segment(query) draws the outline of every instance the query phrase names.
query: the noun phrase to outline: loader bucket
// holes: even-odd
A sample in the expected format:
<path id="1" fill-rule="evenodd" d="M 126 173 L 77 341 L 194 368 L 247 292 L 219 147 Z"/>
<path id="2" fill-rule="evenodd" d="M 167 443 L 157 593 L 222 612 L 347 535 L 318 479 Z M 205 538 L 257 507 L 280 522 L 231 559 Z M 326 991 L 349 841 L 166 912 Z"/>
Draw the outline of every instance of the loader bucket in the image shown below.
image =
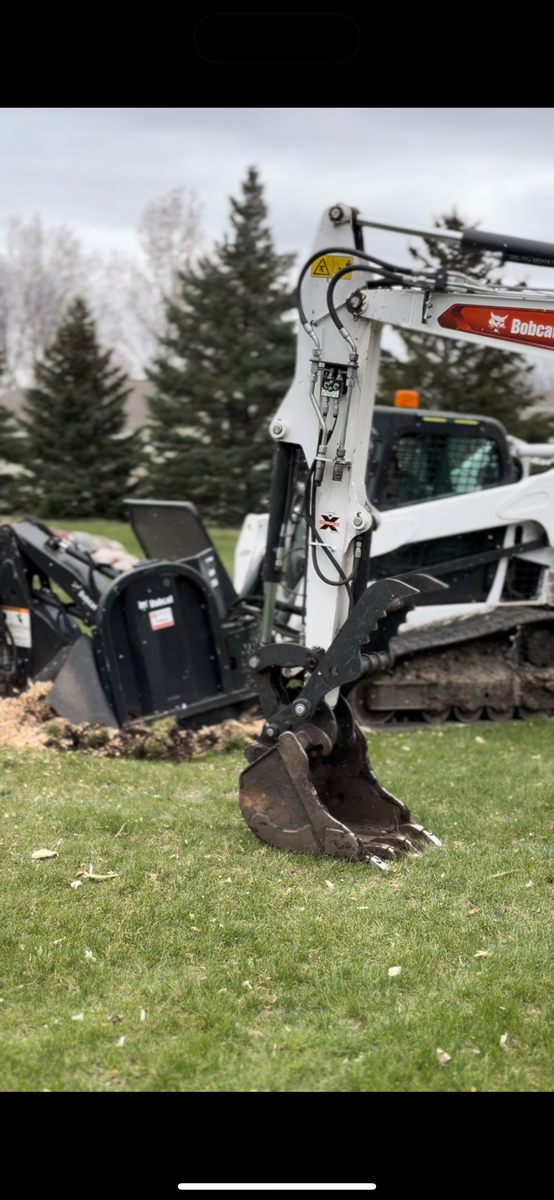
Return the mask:
<path id="1" fill-rule="evenodd" d="M 417 849 L 417 843 L 423 838 L 440 845 L 440 841 L 421 826 L 413 824 L 407 807 L 379 784 L 370 767 L 364 735 L 355 725 L 351 736 L 343 745 L 336 745 L 325 757 L 318 751 L 307 730 L 282 733 L 274 747 L 267 749 L 260 744 L 250 747 L 251 764 L 242 772 L 240 782 L 240 807 L 247 824 L 260 838 L 278 848 L 344 857 L 352 861 L 372 861 L 383 867 L 382 858 L 393 858 Z"/>

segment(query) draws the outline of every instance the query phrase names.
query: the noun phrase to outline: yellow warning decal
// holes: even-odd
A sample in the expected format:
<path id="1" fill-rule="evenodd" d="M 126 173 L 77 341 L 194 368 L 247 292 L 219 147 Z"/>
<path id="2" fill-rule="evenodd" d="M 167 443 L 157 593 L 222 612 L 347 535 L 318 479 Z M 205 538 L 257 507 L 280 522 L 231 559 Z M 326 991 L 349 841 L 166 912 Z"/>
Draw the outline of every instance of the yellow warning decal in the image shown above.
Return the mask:
<path id="1" fill-rule="evenodd" d="M 330 279 L 340 270 L 353 262 L 353 257 L 344 256 L 324 255 L 312 264 L 311 275 L 317 277 Z M 342 277 L 346 279 L 351 279 L 351 272 Z"/>

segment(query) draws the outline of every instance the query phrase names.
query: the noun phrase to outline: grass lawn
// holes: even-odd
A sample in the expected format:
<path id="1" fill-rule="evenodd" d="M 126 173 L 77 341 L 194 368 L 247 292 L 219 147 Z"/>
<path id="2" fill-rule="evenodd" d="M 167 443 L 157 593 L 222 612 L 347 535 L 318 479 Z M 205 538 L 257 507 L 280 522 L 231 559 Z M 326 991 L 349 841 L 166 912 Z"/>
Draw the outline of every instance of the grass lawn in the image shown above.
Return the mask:
<path id="1" fill-rule="evenodd" d="M 3 1091 L 451 1092 L 550 1091 L 554 1088 L 554 1007 L 552 989 L 552 894 L 554 883 L 554 757 L 551 721 L 539 718 L 515 724 L 383 732 L 370 736 L 371 757 L 380 779 L 411 804 L 414 817 L 443 838 L 444 846 L 392 866 L 388 873 L 360 864 L 274 850 L 251 835 L 237 809 L 237 781 L 244 759 L 236 750 L 179 765 L 150 761 L 109 760 L 86 755 L 0 751 L 1 779 L 2 924 L 0 1031 Z M 113 877 L 70 886 L 82 864 Z M 45 847 L 58 857 L 34 861 L 30 855 Z M 451 1059 L 441 1066 L 438 1049 Z"/>

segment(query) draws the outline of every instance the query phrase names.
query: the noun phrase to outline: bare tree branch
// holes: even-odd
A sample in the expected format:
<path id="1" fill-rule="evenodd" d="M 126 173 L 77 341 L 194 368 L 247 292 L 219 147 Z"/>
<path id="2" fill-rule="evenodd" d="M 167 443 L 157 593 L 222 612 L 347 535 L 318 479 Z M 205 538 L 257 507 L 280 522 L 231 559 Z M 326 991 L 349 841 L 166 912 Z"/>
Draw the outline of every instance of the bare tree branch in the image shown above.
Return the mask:
<path id="1" fill-rule="evenodd" d="M 0 354 L 4 354 L 7 369 L 6 382 L 27 385 L 31 380 L 34 364 L 42 360 L 71 302 L 78 296 L 85 298 L 95 319 L 101 341 L 113 349 L 115 359 L 132 377 L 143 376 L 145 366 L 155 352 L 158 337 L 166 332 L 166 304 L 177 297 L 181 273 L 193 264 L 201 248 L 200 206 L 195 194 L 176 189 L 146 206 L 137 229 L 138 255 L 115 252 L 108 256 L 86 254 L 74 233 L 67 226 L 45 229 L 40 215 L 27 222 L 17 217 L 8 219 L 4 253 L 0 255 Z"/>
<path id="2" fill-rule="evenodd" d="M 81 291 L 86 290 L 87 272 L 87 259 L 76 236 L 65 226 L 48 230 L 44 228 L 41 217 L 37 216 L 26 223 L 18 217 L 9 218 L 0 278 L 0 336 L 4 340 L 6 359 L 10 373 L 15 376 L 31 372 L 34 362 L 42 358 L 45 350 L 52 340 L 69 303 Z"/>

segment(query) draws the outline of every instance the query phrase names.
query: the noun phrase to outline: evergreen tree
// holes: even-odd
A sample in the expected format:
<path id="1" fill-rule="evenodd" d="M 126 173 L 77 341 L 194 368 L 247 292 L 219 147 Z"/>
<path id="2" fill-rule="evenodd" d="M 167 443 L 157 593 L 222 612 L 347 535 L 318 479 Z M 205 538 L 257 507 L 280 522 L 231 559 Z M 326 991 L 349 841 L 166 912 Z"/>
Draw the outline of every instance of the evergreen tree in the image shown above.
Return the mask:
<path id="1" fill-rule="evenodd" d="M 435 337 L 411 331 L 396 330 L 404 344 L 406 355 L 404 361 L 384 349 L 382 354 L 377 403 L 393 405 L 395 389 L 410 388 L 419 390 L 421 408 L 484 415 L 500 420 L 509 433 L 529 441 L 542 442 L 554 434 L 554 414 L 535 411 L 542 398 L 532 385 L 533 367 L 522 354 L 443 337 Z M 462 272 L 481 283 L 499 283 L 491 258 L 476 253 L 464 254 L 456 243 L 442 243 L 424 238 L 427 255 L 410 247 L 410 253 L 420 267 Z M 462 230 L 467 225 L 455 211 L 435 221 L 435 228 Z"/>
<path id="2" fill-rule="evenodd" d="M 72 517 L 91 516 L 113 517 L 121 514 L 121 499 L 131 490 L 130 476 L 138 461 L 137 434 L 123 435 L 126 420 L 125 405 L 129 390 L 124 372 L 110 365 L 111 351 L 102 351 L 98 344 L 94 323 L 83 300 L 78 298 L 71 304 L 43 361 L 35 366 L 35 384 L 26 394 L 22 426 L 26 432 L 25 464 L 34 474 L 25 498 L 27 506 L 40 516 Z"/>
<path id="3" fill-rule="evenodd" d="M 240 200 L 231 199 L 232 236 L 216 247 L 213 257 L 203 257 L 196 269 L 183 273 L 179 300 L 167 305 L 168 333 L 159 342 L 159 352 L 147 374 L 155 390 L 150 402 L 151 430 L 151 457 L 146 488 L 153 497 L 194 501 L 207 518 L 226 524 L 239 524 L 246 513 L 266 507 L 270 488 L 272 445 L 268 425 L 293 377 L 296 339 L 294 325 L 286 317 L 294 303 L 285 277 L 294 256 L 276 254 L 266 220 L 267 210 L 257 169 L 249 168 Z"/>

